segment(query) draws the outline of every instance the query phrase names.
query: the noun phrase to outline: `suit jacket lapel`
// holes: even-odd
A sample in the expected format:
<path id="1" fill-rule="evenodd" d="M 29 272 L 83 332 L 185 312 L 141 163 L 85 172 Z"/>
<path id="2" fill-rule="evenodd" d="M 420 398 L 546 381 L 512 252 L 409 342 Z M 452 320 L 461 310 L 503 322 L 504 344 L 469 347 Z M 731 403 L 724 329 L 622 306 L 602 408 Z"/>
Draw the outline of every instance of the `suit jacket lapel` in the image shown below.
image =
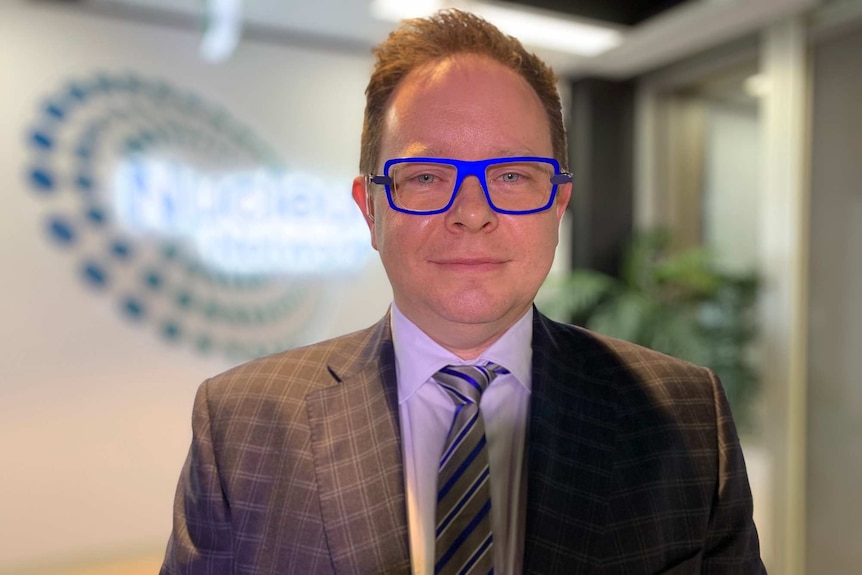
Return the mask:
<path id="1" fill-rule="evenodd" d="M 533 349 L 533 375 L 527 457 L 528 466 L 525 553 L 524 573 L 587 573 L 594 564 L 595 537 L 604 527 L 612 472 L 617 412 L 614 391 L 609 382 L 590 376 L 584 365 L 590 358 L 592 341 L 586 336 L 572 338 L 572 332 L 561 338 L 555 335 L 561 328 L 534 310 Z"/>
<path id="2" fill-rule="evenodd" d="M 339 573 L 410 573 L 409 549 L 394 356 L 388 316 L 369 331 L 369 336 L 358 352 L 356 360 L 343 365 L 329 365 L 335 384 L 306 396 L 323 520 L 335 570 Z"/>

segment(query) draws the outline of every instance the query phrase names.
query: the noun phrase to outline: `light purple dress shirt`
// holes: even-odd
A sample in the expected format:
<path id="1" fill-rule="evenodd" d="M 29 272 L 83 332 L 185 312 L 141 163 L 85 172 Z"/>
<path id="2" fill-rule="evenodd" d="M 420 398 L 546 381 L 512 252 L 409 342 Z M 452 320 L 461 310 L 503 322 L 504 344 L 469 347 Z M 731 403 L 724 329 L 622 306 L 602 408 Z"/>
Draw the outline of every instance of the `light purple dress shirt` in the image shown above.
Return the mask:
<path id="1" fill-rule="evenodd" d="M 445 365 L 462 365 L 491 361 L 508 369 L 511 373 L 498 376 L 482 395 L 480 409 L 484 419 L 489 455 L 492 505 L 491 518 L 494 537 L 495 573 L 502 575 L 520 575 L 522 567 L 526 505 L 525 442 L 531 384 L 532 334 L 532 308 L 498 340 L 475 360 L 464 361 L 435 342 L 401 313 L 393 302 L 391 320 L 396 363 L 406 489 L 410 547 L 414 575 L 432 575 L 434 560 L 437 468 L 455 408 L 451 399 L 430 377 Z"/>

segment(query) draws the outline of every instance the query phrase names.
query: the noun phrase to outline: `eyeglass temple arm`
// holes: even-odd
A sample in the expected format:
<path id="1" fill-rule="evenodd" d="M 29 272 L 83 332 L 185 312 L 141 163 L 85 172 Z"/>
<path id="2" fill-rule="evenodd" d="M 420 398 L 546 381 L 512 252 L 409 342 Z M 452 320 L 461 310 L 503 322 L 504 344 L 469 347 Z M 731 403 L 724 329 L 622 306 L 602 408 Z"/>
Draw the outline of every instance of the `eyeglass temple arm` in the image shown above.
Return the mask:
<path id="1" fill-rule="evenodd" d="M 378 175 L 370 174 L 368 177 L 370 182 L 379 185 L 391 185 L 392 181 L 390 177 L 383 175 Z"/>
<path id="2" fill-rule="evenodd" d="M 572 174 L 569 172 L 560 172 L 562 173 L 552 175 L 550 179 L 551 183 L 555 185 L 565 184 L 572 182 Z"/>

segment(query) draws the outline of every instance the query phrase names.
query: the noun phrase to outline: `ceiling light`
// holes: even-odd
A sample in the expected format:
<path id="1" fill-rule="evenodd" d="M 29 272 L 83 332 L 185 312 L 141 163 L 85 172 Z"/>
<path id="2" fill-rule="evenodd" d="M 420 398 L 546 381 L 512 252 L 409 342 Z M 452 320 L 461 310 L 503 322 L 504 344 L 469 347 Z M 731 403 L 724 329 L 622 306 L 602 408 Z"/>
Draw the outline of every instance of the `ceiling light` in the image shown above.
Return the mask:
<path id="1" fill-rule="evenodd" d="M 744 88 L 746 93 L 751 96 L 757 98 L 767 96 L 769 89 L 769 84 L 767 78 L 764 74 L 755 74 L 748 77 L 744 80 Z"/>
<path id="2" fill-rule="evenodd" d="M 206 0 L 204 4 L 203 25 L 203 35 L 199 50 L 202 58 L 210 62 L 216 63 L 226 60 L 234 51 L 239 41 L 242 24 L 242 0 Z"/>
<path id="3" fill-rule="evenodd" d="M 490 21 L 503 31 L 517 38 L 527 45 L 585 56 L 594 56 L 619 45 L 622 41 L 622 34 L 618 30 L 571 19 L 565 16 L 495 4 L 471 3 L 469 10 Z"/>
<path id="4" fill-rule="evenodd" d="M 369 8 L 373 16 L 379 19 L 396 22 L 406 18 L 426 17 L 443 8 L 447 5 L 444 0 L 414 0 L 410 1 L 400 0 L 372 0 Z"/>

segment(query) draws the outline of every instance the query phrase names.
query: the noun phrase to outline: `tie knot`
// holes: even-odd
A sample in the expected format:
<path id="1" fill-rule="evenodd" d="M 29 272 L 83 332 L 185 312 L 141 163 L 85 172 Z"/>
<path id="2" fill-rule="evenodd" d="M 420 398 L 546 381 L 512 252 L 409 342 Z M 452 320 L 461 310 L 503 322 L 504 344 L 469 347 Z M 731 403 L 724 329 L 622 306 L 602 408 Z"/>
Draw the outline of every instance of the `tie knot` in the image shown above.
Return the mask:
<path id="1" fill-rule="evenodd" d="M 443 368 L 434 375 L 435 381 L 449 393 L 456 405 L 471 403 L 478 404 L 482 393 L 498 374 L 510 373 L 500 365 L 490 362 L 479 365 L 470 365 L 448 366 Z"/>

